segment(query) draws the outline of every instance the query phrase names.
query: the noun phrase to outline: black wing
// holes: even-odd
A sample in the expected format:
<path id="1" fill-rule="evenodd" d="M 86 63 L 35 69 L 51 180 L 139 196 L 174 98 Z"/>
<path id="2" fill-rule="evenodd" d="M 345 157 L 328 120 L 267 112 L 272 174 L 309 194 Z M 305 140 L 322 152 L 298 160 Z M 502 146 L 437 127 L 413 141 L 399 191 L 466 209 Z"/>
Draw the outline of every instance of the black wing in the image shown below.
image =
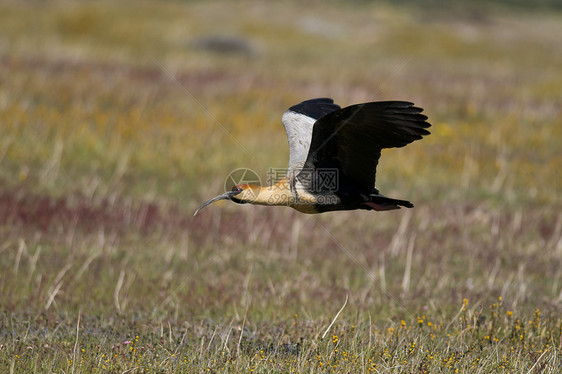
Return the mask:
<path id="1" fill-rule="evenodd" d="M 324 168 L 331 169 L 337 168 L 339 172 L 339 184 L 350 184 L 367 193 L 374 190 L 376 169 L 382 148 L 402 147 L 429 134 L 426 128 L 430 127 L 426 116 L 420 113 L 424 110 L 415 106 L 412 102 L 388 101 L 386 102 L 373 102 L 354 105 L 329 113 L 317 120 L 314 126 L 311 144 L 305 165 L 306 170 L 316 170 Z"/>
<path id="2" fill-rule="evenodd" d="M 329 98 L 317 98 L 315 99 L 307 100 L 300 103 L 289 108 L 289 110 L 298 113 L 302 114 L 317 120 L 327 114 L 341 109 L 340 105 L 334 104 L 333 99 Z"/>

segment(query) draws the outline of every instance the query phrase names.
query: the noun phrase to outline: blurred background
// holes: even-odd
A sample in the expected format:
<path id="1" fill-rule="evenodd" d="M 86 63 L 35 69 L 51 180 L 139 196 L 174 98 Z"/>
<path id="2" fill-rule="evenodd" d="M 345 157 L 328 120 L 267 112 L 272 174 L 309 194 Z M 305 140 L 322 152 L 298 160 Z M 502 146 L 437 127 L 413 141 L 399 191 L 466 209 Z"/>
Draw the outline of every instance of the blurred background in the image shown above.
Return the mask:
<path id="1" fill-rule="evenodd" d="M 466 299 L 473 312 L 502 298 L 508 310 L 530 319 L 537 309 L 556 317 L 562 301 L 562 176 L 562 7 L 559 1 L 454 1 L 445 6 L 435 1 L 247 1 L 37 2 L 4 1 L 0 3 L 0 287 L 3 310 L 21 331 L 18 321 L 29 320 L 38 329 L 55 319 L 66 321 L 70 338 L 79 312 L 94 326 L 112 324 L 123 335 L 139 330 L 156 331 L 164 321 L 174 328 L 210 317 L 214 322 L 200 336 L 244 322 L 247 329 L 260 324 L 282 324 L 299 314 L 312 323 L 312 330 L 325 328 L 348 294 L 347 314 L 339 318 L 350 325 L 368 319 L 378 328 L 413 320 L 422 312 L 448 325 Z M 380 213 L 355 211 L 306 216 L 289 209 L 216 204 L 193 219 L 192 212 L 205 200 L 222 192 L 226 176 L 237 167 L 252 168 L 265 181 L 267 169 L 287 167 L 288 147 L 280 116 L 289 106 L 314 97 L 331 97 L 342 106 L 377 100 L 412 100 L 430 118 L 432 135 L 405 148 L 385 150 L 379 164 L 377 186 L 385 195 L 414 202 L 415 209 Z M 299 331 L 288 340 L 299 341 Z"/>
<path id="2" fill-rule="evenodd" d="M 404 2 L 393 6 L 386 2 L 310 2 L 303 6 L 293 2 L 143 2 L 131 8 L 130 2 L 114 5 L 104 2 L 9 2 L 2 5 L 2 110 L 4 121 L 2 183 L 31 185 L 61 195 L 82 190 L 92 177 L 99 178 L 95 193 L 124 193 L 141 198 L 154 195 L 187 205 L 196 197 L 211 195 L 222 187 L 222 179 L 235 167 L 248 167 L 258 171 L 287 165 L 288 151 L 280 116 L 287 107 L 311 97 L 332 97 L 342 106 L 370 100 L 409 100 L 425 108 L 434 126 L 434 136 L 405 150 L 394 151 L 381 165 L 386 176 L 406 177 L 405 186 L 381 178 L 382 187 L 397 188 L 406 196 L 414 192 L 422 198 L 456 194 L 490 193 L 500 198 L 542 200 L 558 199 L 560 162 L 558 142 L 560 135 L 560 56 L 558 12 L 544 8 L 505 5 L 500 2 L 454 2 L 446 9 L 429 2 Z M 39 171 L 46 161 L 59 155 L 55 169 Z M 109 178 L 119 169 L 120 178 Z"/>

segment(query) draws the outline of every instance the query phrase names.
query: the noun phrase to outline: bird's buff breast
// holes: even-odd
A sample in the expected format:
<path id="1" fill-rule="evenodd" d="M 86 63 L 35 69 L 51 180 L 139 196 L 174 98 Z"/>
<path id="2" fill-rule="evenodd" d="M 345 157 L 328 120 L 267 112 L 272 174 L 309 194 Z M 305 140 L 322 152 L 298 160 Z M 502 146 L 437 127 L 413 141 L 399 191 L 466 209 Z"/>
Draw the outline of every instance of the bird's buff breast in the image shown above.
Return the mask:
<path id="1" fill-rule="evenodd" d="M 305 191 L 291 191 L 290 185 L 283 180 L 282 182 L 270 187 L 262 188 L 258 195 L 257 199 L 253 203 L 258 205 L 279 206 L 288 206 L 302 213 L 314 214 L 318 212 L 315 207 L 318 202 L 317 197 Z"/>

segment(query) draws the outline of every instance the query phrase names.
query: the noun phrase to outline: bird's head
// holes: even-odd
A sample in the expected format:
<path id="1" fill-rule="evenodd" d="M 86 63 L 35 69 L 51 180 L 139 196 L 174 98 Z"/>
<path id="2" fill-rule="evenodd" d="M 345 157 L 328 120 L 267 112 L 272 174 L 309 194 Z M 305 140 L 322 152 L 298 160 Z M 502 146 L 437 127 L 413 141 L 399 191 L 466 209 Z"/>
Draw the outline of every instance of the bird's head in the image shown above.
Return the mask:
<path id="1" fill-rule="evenodd" d="M 204 203 L 195 211 L 194 216 L 200 211 L 207 206 L 217 201 L 222 200 L 230 200 L 236 203 L 241 204 L 250 203 L 254 202 L 257 198 L 261 187 L 255 185 L 245 184 L 239 184 L 241 185 L 236 185 L 229 191 L 225 193 L 215 197 L 209 200 Z"/>

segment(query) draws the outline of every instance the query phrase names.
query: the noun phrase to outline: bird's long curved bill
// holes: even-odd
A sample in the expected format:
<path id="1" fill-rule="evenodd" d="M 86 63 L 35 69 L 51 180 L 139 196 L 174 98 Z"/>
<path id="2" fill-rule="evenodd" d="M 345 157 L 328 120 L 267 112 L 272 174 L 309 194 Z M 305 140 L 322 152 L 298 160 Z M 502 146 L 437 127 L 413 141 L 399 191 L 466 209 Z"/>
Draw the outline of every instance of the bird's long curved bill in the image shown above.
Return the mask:
<path id="1" fill-rule="evenodd" d="M 195 212 L 194 215 L 195 217 L 198 213 L 200 211 L 207 206 L 217 201 L 222 200 L 229 200 L 235 195 L 239 193 L 238 191 L 229 191 L 225 193 L 211 199 L 202 204 Z"/>

